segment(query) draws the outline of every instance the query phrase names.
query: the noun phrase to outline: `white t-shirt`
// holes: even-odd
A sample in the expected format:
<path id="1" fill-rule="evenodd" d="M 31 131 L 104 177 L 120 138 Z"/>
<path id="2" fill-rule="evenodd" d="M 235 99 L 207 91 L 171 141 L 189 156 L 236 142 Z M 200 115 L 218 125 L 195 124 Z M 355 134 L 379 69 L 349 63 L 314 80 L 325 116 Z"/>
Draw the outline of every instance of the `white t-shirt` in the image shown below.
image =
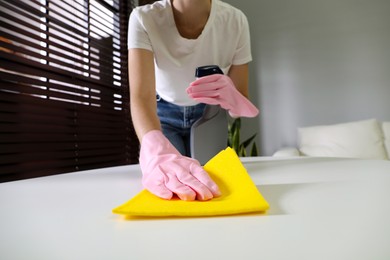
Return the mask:
<path id="1" fill-rule="evenodd" d="M 252 60 L 250 45 L 250 38 L 248 22 L 246 16 L 239 10 L 230 5 L 219 0 L 212 0 L 211 12 L 202 34 L 196 39 L 185 39 L 179 33 L 175 23 L 170 0 L 162 0 L 150 5 L 141 6 L 134 9 L 129 19 L 128 48 L 138 48 L 150 50 L 154 53 L 155 64 L 156 92 L 166 101 L 182 106 L 190 106 L 198 103 L 190 98 L 185 91 L 191 82 L 195 80 L 195 71 L 196 67 L 208 65 L 218 65 L 226 75 L 232 65 L 246 64 Z"/>

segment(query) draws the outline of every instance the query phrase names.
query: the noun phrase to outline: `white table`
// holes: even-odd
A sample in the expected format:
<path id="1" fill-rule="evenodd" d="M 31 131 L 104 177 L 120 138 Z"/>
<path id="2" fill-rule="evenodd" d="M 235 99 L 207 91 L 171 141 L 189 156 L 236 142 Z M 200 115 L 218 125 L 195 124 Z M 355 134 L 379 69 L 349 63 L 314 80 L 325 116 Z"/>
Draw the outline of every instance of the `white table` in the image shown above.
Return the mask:
<path id="1" fill-rule="evenodd" d="M 269 158 L 243 159 L 248 172 L 271 207 L 266 215 L 249 215 L 203 218 L 182 218 L 127 220 L 111 213 L 111 209 L 129 199 L 141 190 L 140 171 L 138 165 L 95 170 L 0 184 L 0 259 L 10 260 L 37 259 L 41 260 L 116 259 L 314 259 L 365 259 L 385 260 L 390 258 L 390 161 L 306 158 L 285 160 Z"/>

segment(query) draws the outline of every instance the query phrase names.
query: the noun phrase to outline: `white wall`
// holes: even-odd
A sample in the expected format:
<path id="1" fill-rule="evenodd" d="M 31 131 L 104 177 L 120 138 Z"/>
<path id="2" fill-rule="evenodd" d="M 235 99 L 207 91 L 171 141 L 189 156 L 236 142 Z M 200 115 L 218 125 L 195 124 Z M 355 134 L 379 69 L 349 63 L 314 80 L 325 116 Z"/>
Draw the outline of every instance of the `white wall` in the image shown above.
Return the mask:
<path id="1" fill-rule="evenodd" d="M 223 0 L 242 10 L 247 16 L 251 27 L 252 49 L 254 60 L 250 66 L 250 89 L 251 99 L 261 108 L 261 115 L 256 119 L 244 120 L 245 126 L 244 133 L 250 134 L 256 131 L 259 135 L 258 140 L 262 155 L 270 155 L 280 147 L 296 145 L 296 128 L 300 126 L 335 123 L 372 118 L 390 121 L 390 0 L 258 0 L 254 1 L 242 0 Z"/>

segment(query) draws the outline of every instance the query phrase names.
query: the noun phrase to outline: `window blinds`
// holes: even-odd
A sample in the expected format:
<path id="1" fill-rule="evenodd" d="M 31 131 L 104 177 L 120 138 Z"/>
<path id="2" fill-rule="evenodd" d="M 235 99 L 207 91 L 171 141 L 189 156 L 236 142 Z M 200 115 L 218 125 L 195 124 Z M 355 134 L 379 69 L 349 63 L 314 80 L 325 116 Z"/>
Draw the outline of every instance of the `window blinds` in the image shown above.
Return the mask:
<path id="1" fill-rule="evenodd" d="M 130 1 L 110 0 L 17 0 L 0 0 L 1 30 L 0 45 L 0 181 L 6 181 L 90 169 L 137 163 L 138 154 L 138 142 L 131 124 L 129 105 L 126 38 L 128 17 L 131 10 Z"/>

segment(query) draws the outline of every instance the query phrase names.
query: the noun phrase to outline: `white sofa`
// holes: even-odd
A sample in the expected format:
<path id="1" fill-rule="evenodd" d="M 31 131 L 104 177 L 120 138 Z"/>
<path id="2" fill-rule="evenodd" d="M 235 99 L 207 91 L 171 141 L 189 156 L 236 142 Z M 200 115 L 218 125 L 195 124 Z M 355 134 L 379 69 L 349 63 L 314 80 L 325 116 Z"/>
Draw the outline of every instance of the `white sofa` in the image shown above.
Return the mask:
<path id="1" fill-rule="evenodd" d="M 283 148 L 274 153 L 274 157 L 291 157 L 300 156 L 323 157 L 335 157 L 352 158 L 373 159 L 390 160 L 390 122 L 380 122 L 374 118 L 368 120 L 329 125 L 324 125 L 298 128 L 298 148 L 292 147 Z"/>

